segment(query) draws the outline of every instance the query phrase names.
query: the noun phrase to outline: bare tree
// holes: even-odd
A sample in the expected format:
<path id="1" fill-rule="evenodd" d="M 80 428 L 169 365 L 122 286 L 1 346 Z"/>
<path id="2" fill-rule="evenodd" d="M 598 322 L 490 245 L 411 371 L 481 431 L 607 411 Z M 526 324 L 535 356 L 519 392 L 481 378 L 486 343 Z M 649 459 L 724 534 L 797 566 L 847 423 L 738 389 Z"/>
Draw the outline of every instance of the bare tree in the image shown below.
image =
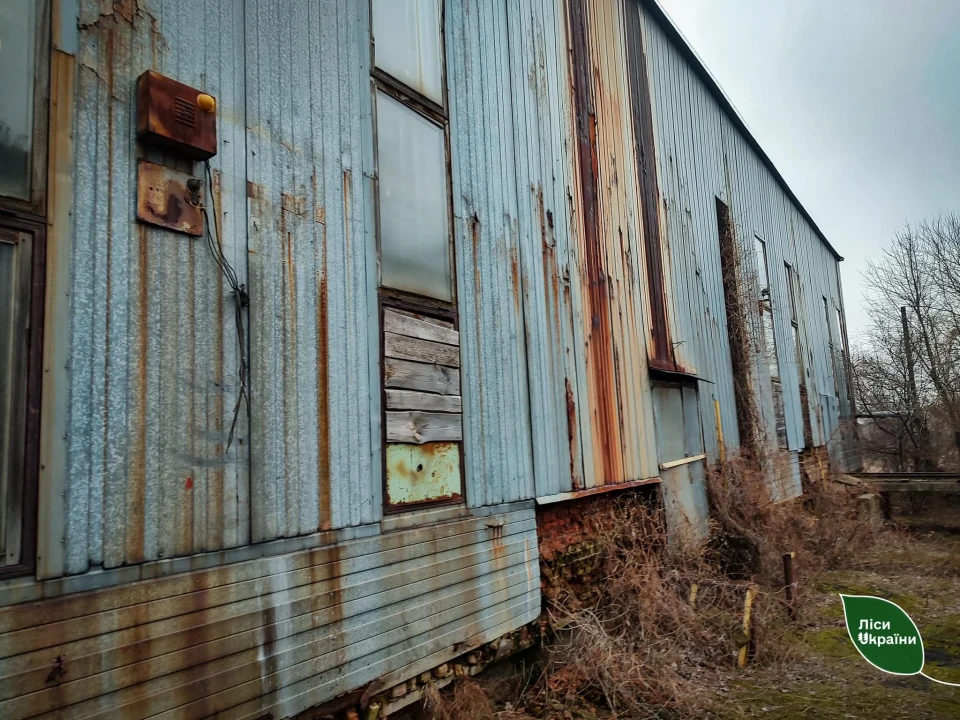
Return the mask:
<path id="1" fill-rule="evenodd" d="M 930 469 L 946 464 L 960 467 L 960 246 L 960 216 L 949 214 L 903 229 L 864 274 L 869 293 L 867 306 L 871 321 L 866 343 L 854 357 L 855 385 L 861 413 L 874 419 L 873 448 L 869 432 L 867 451 L 899 455 L 901 467 L 908 456 L 914 469 Z"/>

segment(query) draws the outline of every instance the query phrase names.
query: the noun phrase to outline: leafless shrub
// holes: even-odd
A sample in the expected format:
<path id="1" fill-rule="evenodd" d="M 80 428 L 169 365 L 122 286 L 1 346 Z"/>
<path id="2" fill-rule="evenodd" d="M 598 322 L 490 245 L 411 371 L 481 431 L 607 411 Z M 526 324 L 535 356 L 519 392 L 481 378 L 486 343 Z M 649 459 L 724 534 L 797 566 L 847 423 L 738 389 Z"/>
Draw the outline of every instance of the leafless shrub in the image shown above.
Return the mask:
<path id="1" fill-rule="evenodd" d="M 813 482 L 801 499 L 779 503 L 772 501 L 765 478 L 751 463 L 736 457 L 710 473 L 708 480 L 714 546 L 719 548 L 720 556 L 713 559 L 719 566 L 724 567 L 722 540 L 739 541 L 751 547 L 753 558 L 749 571 L 759 583 L 774 586 L 782 579 L 782 555 L 787 552 L 795 552 L 800 569 L 812 573 L 825 569 L 856 566 L 871 563 L 886 538 L 896 533 L 893 529 L 877 527 L 858 516 L 857 497 L 863 489 L 830 482 Z"/>
<path id="2" fill-rule="evenodd" d="M 529 694 L 540 694 L 539 700 L 526 700 L 527 707 L 558 708 L 589 702 L 606 707 L 618 718 L 666 717 L 683 718 L 703 717 L 716 707 L 715 685 L 735 667 L 738 650 L 748 644 L 752 665 L 775 665 L 792 659 L 794 650 L 782 637 L 795 627 L 787 618 L 782 576 L 782 553 L 796 551 L 801 577 L 811 577 L 818 570 L 867 563 L 884 535 L 857 516 L 856 493 L 834 483 L 820 483 L 800 500 L 773 504 L 764 475 L 755 462 L 733 457 L 709 477 L 712 520 L 710 540 L 698 547 L 667 544 L 660 514 L 635 498 L 624 498 L 593 513 L 589 519 L 591 537 L 595 539 L 602 577 L 598 603 L 588 609 L 560 594 L 549 610 L 556 636 L 546 649 L 545 673 Z M 744 604 L 748 587 L 755 593 L 749 641 L 743 629 Z"/>

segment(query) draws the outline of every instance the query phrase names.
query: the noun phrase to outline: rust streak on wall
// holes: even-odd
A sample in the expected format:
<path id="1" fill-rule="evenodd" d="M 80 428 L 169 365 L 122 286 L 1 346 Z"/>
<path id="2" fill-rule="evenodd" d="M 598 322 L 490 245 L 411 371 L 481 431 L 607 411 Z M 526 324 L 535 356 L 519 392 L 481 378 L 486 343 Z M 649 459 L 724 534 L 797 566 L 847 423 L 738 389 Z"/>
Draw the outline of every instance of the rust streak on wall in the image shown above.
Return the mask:
<path id="1" fill-rule="evenodd" d="M 137 333 L 136 372 L 136 410 L 135 431 L 132 446 L 129 480 L 130 487 L 138 492 L 142 497 L 146 480 L 147 415 L 147 373 L 149 310 L 148 299 L 150 295 L 148 289 L 149 284 L 147 231 L 145 226 L 138 224 L 138 275 L 139 287 Z M 139 541 L 142 549 L 142 531 Z M 137 522 L 132 522 L 131 526 L 139 526 Z M 136 520 L 131 515 L 129 520 Z"/>
<path id="2" fill-rule="evenodd" d="M 568 376 L 565 380 L 565 389 L 568 435 L 568 443 L 570 451 L 569 457 L 571 478 L 571 486 L 573 490 L 577 490 L 581 489 L 581 483 L 576 471 L 576 460 L 579 456 L 578 448 L 579 444 L 577 433 L 578 422 L 576 406 L 573 390 Z"/>
<path id="3" fill-rule="evenodd" d="M 208 504 L 208 518 L 224 518 L 225 466 L 219 462 L 213 473 L 207 490 Z M 213 218 L 217 238 L 224 238 L 223 217 L 224 209 L 221 171 L 215 170 L 213 174 L 213 185 L 210 190 L 215 199 L 215 212 Z M 224 402 L 226 397 L 221 392 L 213 407 L 214 416 L 213 425 L 218 434 L 218 439 L 214 451 L 214 457 L 220 459 L 223 455 L 224 444 L 220 441 L 219 436 L 223 429 Z M 214 374 L 217 387 L 223 387 L 224 350 L 224 336 L 222 332 L 213 332 L 216 362 Z M 225 531 L 225 521 L 221 520 L 217 522 L 207 522 L 206 541 L 206 548 L 218 548 L 223 546 Z M 214 328 L 223 328 L 223 285 L 224 279 L 222 273 L 217 271 L 215 289 L 216 323 Z"/>
<path id="4" fill-rule="evenodd" d="M 583 0 L 569 0 L 570 40 L 572 52 L 572 71 L 579 171 L 582 197 L 583 235 L 587 292 L 585 303 L 590 325 L 588 332 L 588 356 L 590 392 L 593 418 L 600 445 L 596 454 L 603 463 L 597 478 L 597 485 L 622 480 L 622 458 L 612 348 L 609 289 L 602 245 L 599 192 L 600 177 L 596 111 L 593 94 L 593 74 L 588 38 L 587 3 Z"/>
<path id="5" fill-rule="evenodd" d="M 327 284 L 327 237 L 325 224 L 321 224 L 320 230 L 322 241 L 323 258 L 318 280 L 317 306 L 316 310 L 317 322 L 317 398 L 318 420 L 317 428 L 318 458 L 319 513 L 321 531 L 332 529 L 332 502 L 330 464 L 329 399 L 328 299 Z"/>
<path id="6" fill-rule="evenodd" d="M 654 355 L 650 360 L 651 366 L 671 370 L 677 370 L 672 344 L 666 304 L 659 210 L 660 206 L 650 89 L 646 69 L 646 61 L 638 4 L 633 0 L 623 0 L 624 6 L 627 57 L 631 97 L 631 111 L 636 145 L 635 152 L 640 188 L 643 238 L 646 260 L 646 271 L 651 310 L 650 331 L 653 341 Z"/>

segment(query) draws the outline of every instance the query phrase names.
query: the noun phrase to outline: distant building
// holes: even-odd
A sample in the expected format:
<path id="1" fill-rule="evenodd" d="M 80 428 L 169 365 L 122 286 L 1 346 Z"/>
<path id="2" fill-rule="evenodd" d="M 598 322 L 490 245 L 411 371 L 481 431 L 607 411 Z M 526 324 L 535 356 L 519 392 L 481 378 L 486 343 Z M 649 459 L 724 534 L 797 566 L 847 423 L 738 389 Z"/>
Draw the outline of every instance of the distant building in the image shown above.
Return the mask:
<path id="1" fill-rule="evenodd" d="M 672 534 L 706 534 L 706 471 L 742 448 L 769 458 L 771 493 L 780 500 L 801 494 L 804 465 L 854 469 L 858 461 L 837 250 L 824 237 L 655 0 L 556 0 L 539 3 L 316 0 L 7 0 L 0 4 L 0 279 L 0 717 L 287 718 L 315 706 L 401 702 L 417 678 L 511 634 L 537 619 L 541 609 L 537 516 L 575 506 L 587 495 L 659 486 Z"/>

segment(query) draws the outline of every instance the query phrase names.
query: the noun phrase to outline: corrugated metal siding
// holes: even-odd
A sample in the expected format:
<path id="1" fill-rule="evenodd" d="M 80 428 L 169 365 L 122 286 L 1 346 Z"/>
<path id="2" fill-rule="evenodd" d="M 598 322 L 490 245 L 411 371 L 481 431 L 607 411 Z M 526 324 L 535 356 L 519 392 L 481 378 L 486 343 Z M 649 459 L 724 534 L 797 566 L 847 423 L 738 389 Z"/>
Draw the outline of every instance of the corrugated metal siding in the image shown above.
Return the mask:
<path id="1" fill-rule="evenodd" d="M 643 38 L 647 56 L 657 141 L 665 243 L 671 271 L 666 280 L 669 303 L 668 310 L 679 357 L 699 375 L 699 396 L 705 448 L 711 460 L 718 457 L 715 401 L 719 402 L 724 443 L 729 448 L 739 447 L 738 429 L 715 202 L 717 195 L 729 204 L 725 186 L 723 140 L 715 102 L 705 87 L 699 82 L 655 23 L 643 16 Z"/>
<path id="2" fill-rule="evenodd" d="M 91 563 L 111 566 L 243 544 L 250 539 L 247 424 L 243 418 L 237 435 L 244 440 L 223 454 L 236 391 L 236 340 L 229 292 L 202 242 L 136 223 L 135 79 L 149 67 L 216 94 L 224 111 L 218 120 L 222 151 L 211 161 L 219 179 L 215 200 L 226 253 L 244 282 L 246 268 L 244 168 L 245 164 L 242 8 L 233 2 L 152 2 L 149 11 L 129 4 L 105 5 L 91 0 L 81 4 L 76 100 L 73 263 L 69 365 L 70 372 L 65 525 L 65 572 L 83 572 Z"/>
<path id="3" fill-rule="evenodd" d="M 582 28 L 589 50 L 578 70 L 597 81 L 596 96 L 596 235 L 586 236 L 571 93 L 572 76 L 567 54 L 569 9 L 563 0 L 545 0 L 512 13 L 492 3 L 447 4 L 454 204 L 464 377 L 465 458 L 469 502 L 474 505 L 547 495 L 657 475 L 650 392 L 646 377 L 647 313 L 639 219 L 639 201 L 621 4 L 612 0 L 584 9 Z"/>
<path id="4" fill-rule="evenodd" d="M 806 372 L 803 379 L 810 399 L 809 418 L 814 446 L 825 444 L 840 418 L 823 396 L 833 397 L 833 377 L 821 297 L 827 297 L 831 307 L 840 306 L 836 258 L 811 227 L 660 26 L 638 2 L 646 48 L 657 138 L 657 153 L 670 263 L 668 286 L 673 333 L 704 382 L 700 383 L 701 416 L 708 455 L 717 457 L 714 398 L 720 403 L 725 445 L 738 446 L 735 400 L 726 321 L 714 197 L 719 197 L 730 206 L 738 242 L 749 253 L 756 234 L 767 244 L 775 332 L 783 389 L 789 448 L 795 452 L 804 446 L 804 426 L 789 309 L 789 297 L 784 262 L 790 263 L 798 273 L 801 285 L 799 330 Z M 759 327 L 752 317 L 756 341 L 755 388 L 765 428 L 776 427 L 768 371 L 760 357 Z M 790 493 L 800 489 L 791 472 Z M 772 431 L 767 435 L 772 448 L 777 442 Z"/>
<path id="5" fill-rule="evenodd" d="M 635 153 L 637 145 L 632 118 L 623 3 L 618 0 L 604 0 L 600 2 L 570 3 L 582 7 L 590 56 L 583 74 L 592 84 L 595 133 L 592 158 L 578 157 L 579 163 L 594 163 L 598 173 L 600 265 L 598 277 L 590 274 L 588 237 L 583 228 L 589 219 L 582 214 L 578 219 L 584 309 L 584 330 L 588 344 L 587 372 L 588 376 L 590 423 L 584 430 L 584 441 L 593 444 L 593 469 L 585 467 L 585 487 L 658 476 L 652 399 L 647 374 L 647 348 L 652 342 L 650 329 L 649 288 L 645 287 L 644 251 L 640 234 L 640 194 Z M 598 331 L 597 313 L 605 309 L 592 303 L 588 284 L 603 283 L 601 290 L 609 295 L 609 337 Z M 605 375 L 610 374 L 612 397 L 604 397 Z M 610 366 L 599 366 L 596 361 L 609 357 Z M 594 351 L 594 345 L 607 345 L 611 348 Z M 608 423 L 603 422 L 603 414 L 609 414 Z M 577 207 L 584 207 L 582 195 Z"/>
<path id="6" fill-rule="evenodd" d="M 468 519 L 223 567 L 0 609 L 0 716 L 12 720 L 30 717 L 126 717 L 195 718 L 216 714 L 222 718 L 288 717 L 388 674 L 397 683 L 422 671 L 417 662 L 433 667 L 535 619 L 540 611 L 537 542 L 534 512 L 530 509 L 495 516 Z"/>
<path id="7" fill-rule="evenodd" d="M 281 12 L 274 0 L 249 0 L 246 5 L 246 76 L 247 180 L 251 189 L 249 241 L 252 425 L 253 537 L 256 541 L 375 521 L 379 517 L 380 471 L 371 461 L 371 398 L 379 389 L 371 386 L 368 370 L 368 309 L 362 143 L 362 93 L 369 92 L 368 72 L 360 63 L 369 46 L 365 17 L 351 0 L 285 2 Z"/>
<path id="8" fill-rule="evenodd" d="M 66 573 L 83 572 L 91 564 L 109 567 L 374 521 L 379 517 L 380 486 L 371 427 L 365 212 L 362 187 L 361 96 L 368 86 L 361 60 L 367 43 L 365 15 L 348 0 L 290 4 L 279 13 L 274 3 L 155 1 L 147 7 L 119 4 L 101 16 L 102 2 L 81 3 L 78 60 L 73 259 L 65 542 Z M 148 67 L 217 96 L 219 152 L 212 160 L 217 223 L 225 252 L 249 290 L 252 444 L 243 412 L 235 445 L 223 455 L 237 389 L 237 345 L 232 300 L 203 242 L 134 222 L 138 156 L 198 173 L 193 164 L 140 147 L 135 140 L 135 78 Z"/>
<path id="9" fill-rule="evenodd" d="M 502 101 L 510 73 L 510 37 L 506 5 L 489 3 L 446 3 L 452 168 L 460 317 L 465 466 L 468 502 L 474 506 L 533 497 L 533 481 L 529 395 L 520 267 L 522 238 L 529 238 L 528 217 L 520 233 L 519 194 L 528 188 L 518 188 L 515 160 L 517 137 L 511 103 Z"/>

